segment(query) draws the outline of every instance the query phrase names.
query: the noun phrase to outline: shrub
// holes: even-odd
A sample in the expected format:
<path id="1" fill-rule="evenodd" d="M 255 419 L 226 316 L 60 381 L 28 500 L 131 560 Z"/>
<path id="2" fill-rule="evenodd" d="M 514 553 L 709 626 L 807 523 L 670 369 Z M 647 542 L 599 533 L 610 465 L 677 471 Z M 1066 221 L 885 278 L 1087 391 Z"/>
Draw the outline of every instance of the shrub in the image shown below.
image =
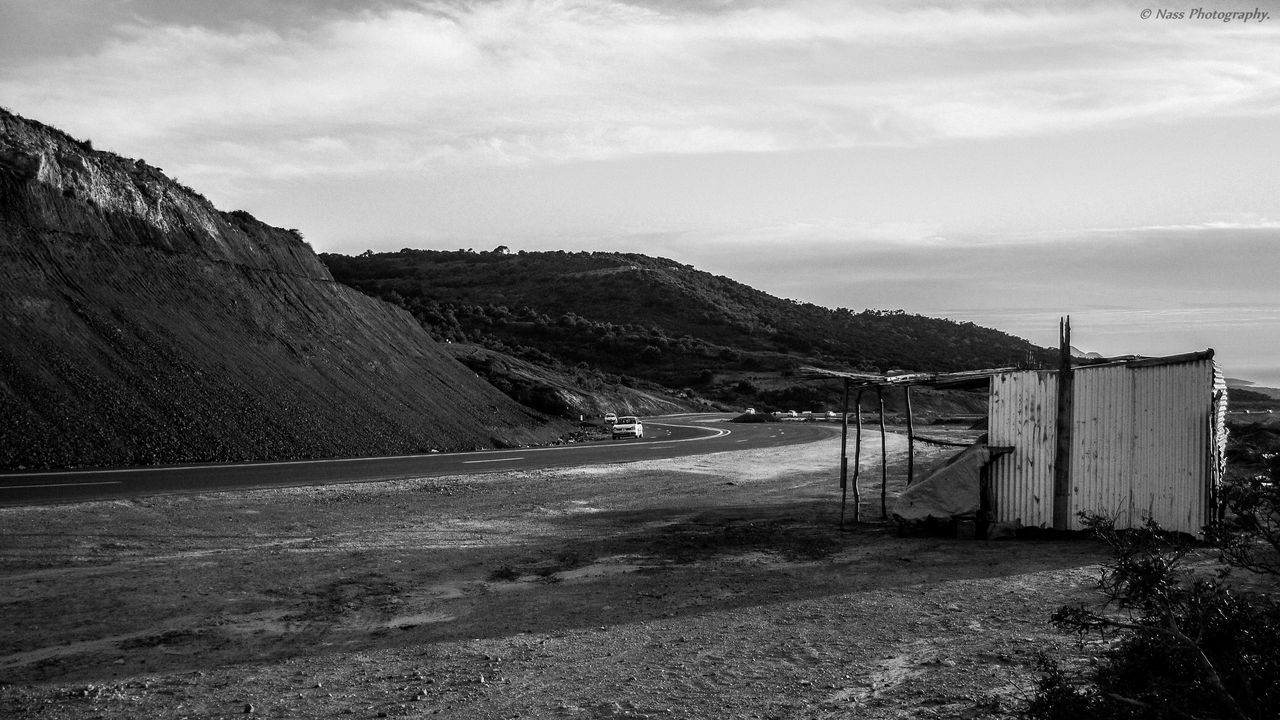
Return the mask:
<path id="1" fill-rule="evenodd" d="M 1280 494 L 1274 474 L 1231 483 L 1225 488 L 1226 518 L 1206 529 L 1206 536 L 1218 555 L 1209 568 L 1188 561 L 1205 552 L 1184 536 L 1169 535 L 1151 520 L 1139 529 L 1120 531 L 1105 517 L 1085 517 L 1086 524 L 1111 545 L 1115 557 L 1106 567 L 1098 584 L 1108 600 L 1101 608 L 1065 606 L 1052 615 L 1055 626 L 1082 635 L 1096 634 L 1112 641 L 1111 647 L 1090 669 L 1073 673 L 1046 659 L 1035 695 L 1018 715 L 1029 720 L 1084 718 L 1147 720 L 1180 718 L 1264 720 L 1280 717 L 1280 610 L 1274 594 L 1280 575 Z"/>

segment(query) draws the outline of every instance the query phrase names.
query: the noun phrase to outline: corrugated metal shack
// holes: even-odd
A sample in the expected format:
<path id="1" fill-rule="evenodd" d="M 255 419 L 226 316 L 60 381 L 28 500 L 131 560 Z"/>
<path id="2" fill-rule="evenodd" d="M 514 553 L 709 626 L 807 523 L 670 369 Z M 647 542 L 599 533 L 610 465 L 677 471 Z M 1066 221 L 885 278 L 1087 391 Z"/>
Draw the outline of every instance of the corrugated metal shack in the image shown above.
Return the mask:
<path id="1" fill-rule="evenodd" d="M 982 522 L 1080 531 L 1080 512 L 1110 516 L 1119 528 L 1137 527 L 1149 516 L 1165 529 L 1200 536 L 1203 527 L 1218 516 L 1218 491 L 1225 469 L 1227 394 L 1225 380 L 1210 351 L 1158 358 L 1131 357 L 1079 364 L 1068 356 L 1070 321 L 1063 323 L 1062 366 L 1057 370 L 1020 370 L 1004 368 L 953 373 L 926 373 L 890 376 L 806 368 L 804 376 L 815 379 L 841 379 L 844 383 L 844 420 L 840 468 L 843 525 L 846 487 L 854 490 L 854 522 L 859 520 L 858 472 L 862 432 L 862 389 L 874 388 L 880 398 L 880 434 L 884 434 L 883 390 L 897 385 L 905 390 L 909 449 L 908 486 L 914 479 L 914 439 L 910 397 L 911 385 L 960 388 L 987 385 L 989 394 L 988 434 L 985 443 L 993 452 L 981 484 Z M 847 448 L 850 388 L 858 389 L 853 483 L 847 483 Z M 881 513 L 886 518 L 886 458 L 881 458 Z M 1058 398 L 1066 388 L 1068 403 L 1060 408 Z"/>
<path id="2" fill-rule="evenodd" d="M 1210 351 L 1162 358 L 1126 359 L 1075 367 L 1071 372 L 1069 444 L 1065 457 L 1066 507 L 1058 503 L 1058 525 L 1065 521 L 1068 529 L 1081 529 L 1078 512 L 1108 515 L 1122 528 L 1138 526 L 1149 516 L 1166 529 L 1200 536 L 1203 526 L 1217 516 L 1217 490 L 1224 471 L 1226 382 Z M 1036 527 L 1055 527 L 1055 475 L 1057 468 L 1059 373 L 1055 371 L 1004 371 L 991 376 L 989 403 L 989 444 L 1013 447 L 1013 452 L 991 463 L 992 520 Z"/>

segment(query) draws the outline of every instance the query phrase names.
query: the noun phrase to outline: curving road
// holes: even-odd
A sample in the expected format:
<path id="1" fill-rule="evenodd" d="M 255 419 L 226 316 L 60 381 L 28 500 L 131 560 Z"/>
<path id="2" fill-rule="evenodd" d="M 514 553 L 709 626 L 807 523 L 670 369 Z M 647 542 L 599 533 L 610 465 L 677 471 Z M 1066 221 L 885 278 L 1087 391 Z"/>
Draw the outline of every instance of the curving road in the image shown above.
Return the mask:
<path id="1" fill-rule="evenodd" d="M 158 466 L 130 468 L 44 472 L 17 472 L 0 474 L 0 506 L 29 505 L 174 493 L 203 492 L 272 487 L 348 483 L 504 471 L 517 471 L 665 458 L 802 443 L 824 438 L 839 430 L 839 424 L 782 423 L 730 424 L 726 414 L 687 414 L 644 419 L 645 438 L 581 443 L 553 447 L 381 457 L 277 462 Z"/>

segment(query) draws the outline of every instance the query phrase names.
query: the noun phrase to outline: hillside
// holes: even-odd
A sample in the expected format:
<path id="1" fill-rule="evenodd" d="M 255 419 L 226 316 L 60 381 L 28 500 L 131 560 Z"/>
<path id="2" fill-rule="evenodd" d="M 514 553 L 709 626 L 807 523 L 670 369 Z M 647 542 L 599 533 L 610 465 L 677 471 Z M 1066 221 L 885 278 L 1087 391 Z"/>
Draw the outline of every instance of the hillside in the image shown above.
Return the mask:
<path id="1" fill-rule="evenodd" d="M 549 366 L 476 345 L 463 343 L 448 343 L 446 350 L 475 373 L 518 402 L 538 411 L 554 416 L 575 419 L 582 415 L 598 423 L 606 412 L 646 416 L 716 409 L 707 402 L 679 397 L 678 393 L 654 383 L 607 375 L 589 368 L 569 368 Z"/>
<path id="2" fill-rule="evenodd" d="M 1268 399 L 1275 401 L 1280 401 L 1280 388 L 1260 386 L 1250 381 L 1228 378 L 1226 380 L 1233 405 L 1238 401 L 1264 401 Z"/>
<path id="3" fill-rule="evenodd" d="M 0 469 L 305 458 L 464 449 L 550 441 L 569 428 L 513 402 L 448 355 L 408 313 L 336 283 L 298 232 L 271 227 L 242 212 L 223 212 L 147 163 L 100 151 L 57 130 L 0 110 L 0 457 Z"/>
<path id="4" fill-rule="evenodd" d="M 649 381 L 702 394 L 721 401 L 820 404 L 829 390 L 804 390 L 784 378 L 804 363 L 867 371 L 950 371 L 1001 366 L 1052 364 L 1055 353 L 994 329 L 895 311 L 832 309 L 775 297 L 735 281 L 668 260 L 636 254 L 541 252 L 511 254 L 500 248 L 492 252 L 411 250 L 355 256 L 321 254 L 335 279 L 410 310 L 436 338 L 476 343 L 539 363 L 589 366 L 602 372 Z"/>

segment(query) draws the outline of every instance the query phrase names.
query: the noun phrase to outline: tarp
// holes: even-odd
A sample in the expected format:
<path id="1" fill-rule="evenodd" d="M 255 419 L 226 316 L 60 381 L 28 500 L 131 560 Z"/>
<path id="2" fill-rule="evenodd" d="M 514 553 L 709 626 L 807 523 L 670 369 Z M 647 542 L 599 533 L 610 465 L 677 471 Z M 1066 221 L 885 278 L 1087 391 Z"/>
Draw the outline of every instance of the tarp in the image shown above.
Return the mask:
<path id="1" fill-rule="evenodd" d="M 906 488 L 896 499 L 893 514 L 905 520 L 920 520 L 930 517 L 946 520 L 956 516 L 976 514 L 980 508 L 980 474 L 982 469 L 991 459 L 991 453 L 986 444 L 978 443 L 965 448 L 934 469 L 923 479 Z"/>

